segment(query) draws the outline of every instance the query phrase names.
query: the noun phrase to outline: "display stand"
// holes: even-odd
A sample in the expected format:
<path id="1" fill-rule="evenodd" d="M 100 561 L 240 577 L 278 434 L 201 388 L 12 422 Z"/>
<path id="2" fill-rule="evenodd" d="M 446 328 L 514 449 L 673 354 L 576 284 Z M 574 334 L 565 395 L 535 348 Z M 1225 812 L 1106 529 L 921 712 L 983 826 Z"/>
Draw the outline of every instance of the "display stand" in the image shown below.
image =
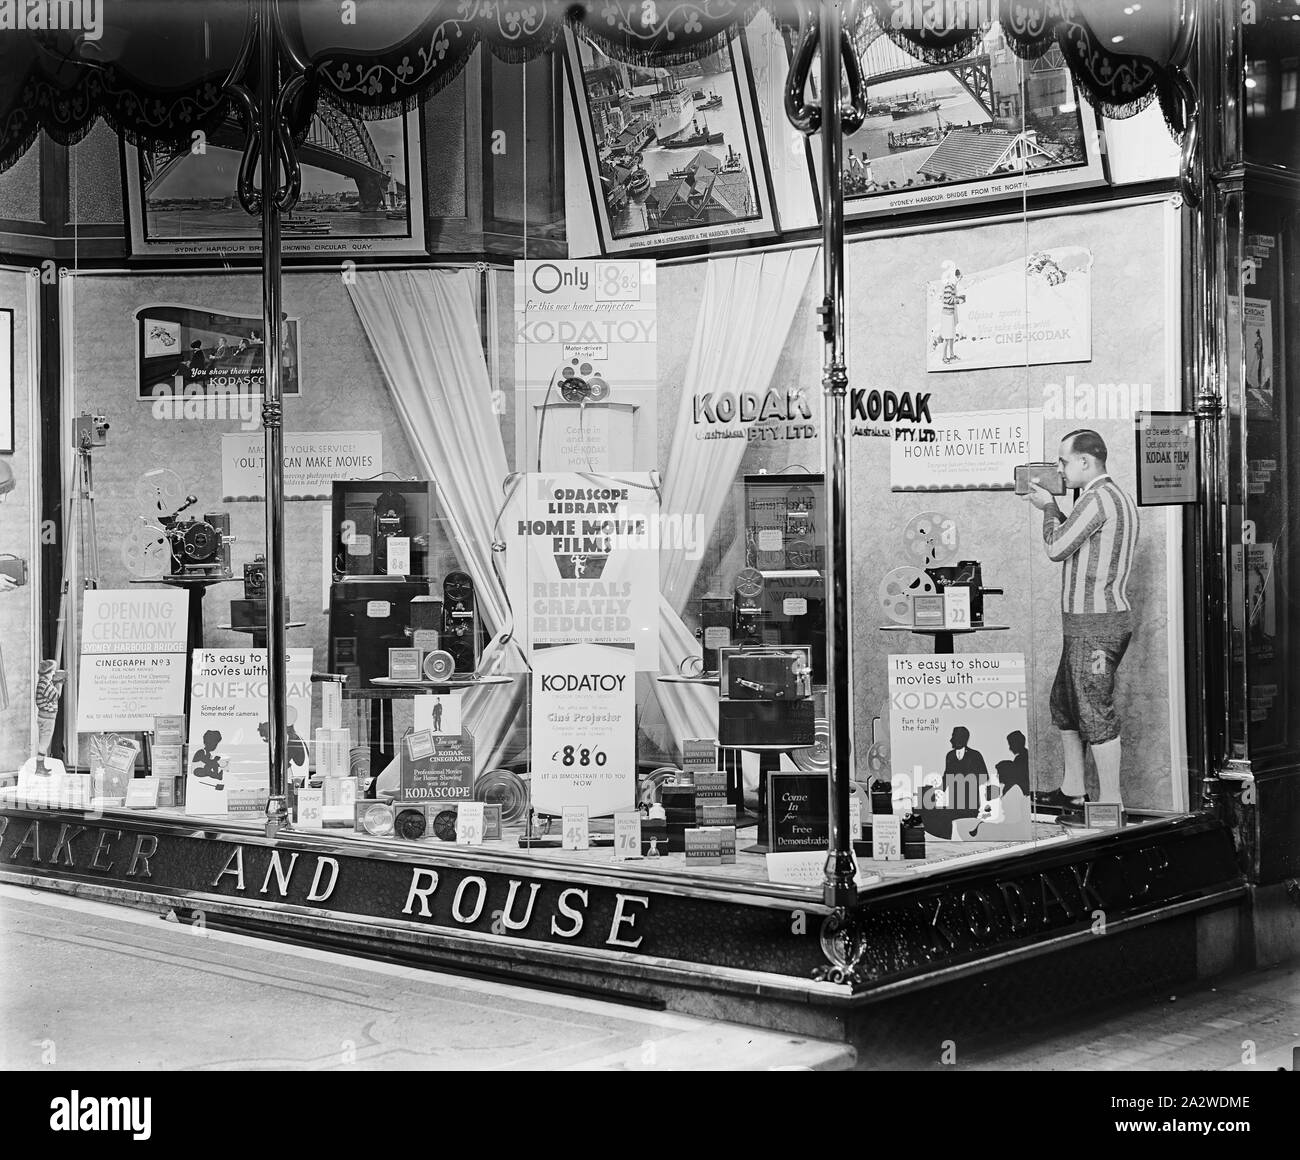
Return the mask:
<path id="1" fill-rule="evenodd" d="M 187 590 L 188 596 L 188 605 L 186 667 L 186 684 L 184 702 L 184 711 L 188 722 L 191 705 L 193 650 L 204 648 L 204 631 L 203 602 L 208 588 L 220 583 L 232 582 L 235 578 L 231 576 L 159 576 L 147 578 L 133 578 L 128 583 L 140 585 L 162 584 Z"/>
<path id="2" fill-rule="evenodd" d="M 534 404 L 529 447 L 536 447 L 540 453 L 541 469 L 548 472 L 569 471 L 606 471 L 615 469 L 638 471 L 647 469 L 637 458 L 637 404 L 589 401 Z M 629 453 L 632 457 L 630 467 L 626 461 Z"/>
<path id="3" fill-rule="evenodd" d="M 267 634 L 268 630 L 266 624 L 249 626 L 235 626 L 231 624 L 221 624 L 215 627 L 221 630 L 243 633 L 248 633 L 252 635 L 252 648 L 268 648 Z M 304 627 L 307 622 L 288 622 L 285 628 L 290 629 Z"/>
<path id="4" fill-rule="evenodd" d="M 880 631 L 889 632 L 908 632 L 918 635 L 927 635 L 934 638 L 934 654 L 951 654 L 955 652 L 954 641 L 955 636 L 990 631 L 1007 631 L 1011 626 L 986 624 L 960 628 L 942 628 L 916 627 L 909 625 L 886 625 L 878 626 Z"/>
<path id="5" fill-rule="evenodd" d="M 428 691 L 443 691 L 460 690 L 511 683 L 512 677 L 501 675 L 471 676 L 458 677 L 454 675 L 444 680 L 405 679 L 386 677 L 372 677 L 370 683 L 385 689 L 404 689 Z"/>

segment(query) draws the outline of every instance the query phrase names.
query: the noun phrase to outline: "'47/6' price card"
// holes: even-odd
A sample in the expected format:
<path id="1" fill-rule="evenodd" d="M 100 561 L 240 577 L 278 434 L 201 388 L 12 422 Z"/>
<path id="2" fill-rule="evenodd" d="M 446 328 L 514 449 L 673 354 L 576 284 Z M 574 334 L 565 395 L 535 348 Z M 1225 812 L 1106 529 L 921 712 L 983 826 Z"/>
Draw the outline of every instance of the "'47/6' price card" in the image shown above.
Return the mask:
<path id="1" fill-rule="evenodd" d="M 635 656 L 632 648 L 607 645 L 579 644 L 534 649 L 531 698 L 533 731 L 532 801 L 539 813 L 561 815 L 565 805 L 587 805 L 590 817 L 610 814 L 635 804 Z"/>

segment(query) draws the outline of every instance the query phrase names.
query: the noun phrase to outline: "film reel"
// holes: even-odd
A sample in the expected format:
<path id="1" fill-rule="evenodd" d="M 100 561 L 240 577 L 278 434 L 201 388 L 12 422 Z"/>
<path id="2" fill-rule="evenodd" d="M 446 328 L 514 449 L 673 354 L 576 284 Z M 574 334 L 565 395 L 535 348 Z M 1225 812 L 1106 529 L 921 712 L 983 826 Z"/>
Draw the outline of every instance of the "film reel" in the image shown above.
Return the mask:
<path id="1" fill-rule="evenodd" d="M 184 484 L 179 474 L 170 468 L 157 468 L 143 474 L 136 483 L 135 497 L 140 507 L 151 516 L 170 515 L 180 509 L 187 499 L 187 495 Z"/>
<path id="2" fill-rule="evenodd" d="M 171 560 L 170 543 L 161 528 L 152 526 L 141 519 L 120 546 L 120 557 L 128 572 L 135 578 L 146 579 L 161 577 L 167 572 Z"/>
<path id="3" fill-rule="evenodd" d="M 500 768 L 484 772 L 474 783 L 474 800 L 501 805 L 501 824 L 508 825 L 521 821 L 526 815 L 528 804 L 528 785 L 520 776 L 508 769 Z"/>
<path id="4" fill-rule="evenodd" d="M 910 624 L 912 619 L 911 598 L 916 595 L 935 594 L 938 590 L 934 582 L 919 566 L 903 565 L 893 569 L 884 576 L 878 588 L 878 597 L 881 608 L 894 624 Z"/>
<path id="5" fill-rule="evenodd" d="M 909 560 L 921 568 L 925 568 L 951 565 L 957 561 L 960 549 L 959 532 L 956 521 L 943 513 L 935 511 L 927 511 L 918 514 L 909 521 L 904 530 L 904 546 Z"/>
<path id="6" fill-rule="evenodd" d="M 425 678 L 430 681 L 444 681 L 450 678 L 455 670 L 454 660 L 450 653 L 443 650 L 435 650 L 430 652 L 425 656 L 422 668 Z"/>
<path id="7" fill-rule="evenodd" d="M 638 783 L 639 797 L 639 804 L 651 804 L 660 802 L 662 787 L 666 784 L 675 784 L 677 778 L 681 772 L 677 767 L 669 766 L 655 768 L 649 773 L 641 776 Z"/>
<path id="8" fill-rule="evenodd" d="M 830 772 L 831 740 L 829 722 L 826 717 L 817 717 L 814 723 L 814 740 L 813 745 L 791 751 L 790 758 L 796 769 L 805 772 Z"/>
<path id="9" fill-rule="evenodd" d="M 562 368 L 558 386 L 561 398 L 568 402 L 601 402 L 609 396 L 609 388 L 607 383 L 589 362 L 572 359 L 570 363 Z"/>

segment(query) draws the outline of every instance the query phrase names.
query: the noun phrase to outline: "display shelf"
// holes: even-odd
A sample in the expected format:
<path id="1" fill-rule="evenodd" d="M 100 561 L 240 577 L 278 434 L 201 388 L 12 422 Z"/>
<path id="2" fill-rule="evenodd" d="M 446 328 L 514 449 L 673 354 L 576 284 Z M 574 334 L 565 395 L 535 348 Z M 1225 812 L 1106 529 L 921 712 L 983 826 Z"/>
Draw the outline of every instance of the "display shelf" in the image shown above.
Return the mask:
<path id="1" fill-rule="evenodd" d="M 385 689 L 400 689 L 407 688 L 415 690 L 442 689 L 462 689 L 486 686 L 492 686 L 511 683 L 512 677 L 500 675 L 488 675 L 480 677 L 474 676 L 459 678 L 454 676 L 443 681 L 434 681 L 425 679 L 411 680 L 387 677 L 371 678 L 370 683 Z"/>
<path id="2" fill-rule="evenodd" d="M 954 636 L 990 631 L 1009 631 L 1010 625 L 983 624 L 964 628 L 939 628 L 917 627 L 910 625 L 882 625 L 877 627 L 883 632 L 906 632 L 918 635 L 927 635 L 934 638 L 934 653 L 939 654 L 952 654 L 955 650 Z"/>

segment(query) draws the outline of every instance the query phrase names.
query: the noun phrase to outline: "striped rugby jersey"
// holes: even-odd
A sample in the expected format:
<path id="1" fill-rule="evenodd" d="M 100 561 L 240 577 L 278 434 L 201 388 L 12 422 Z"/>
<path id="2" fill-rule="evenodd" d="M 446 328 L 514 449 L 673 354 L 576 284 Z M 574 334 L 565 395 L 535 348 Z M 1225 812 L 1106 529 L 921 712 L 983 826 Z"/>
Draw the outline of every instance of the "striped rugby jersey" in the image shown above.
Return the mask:
<path id="1" fill-rule="evenodd" d="M 1043 537 L 1049 558 L 1062 564 L 1062 610 L 1067 613 L 1110 613 L 1130 610 L 1127 587 L 1139 532 L 1139 519 L 1136 504 L 1107 474 L 1093 480 L 1081 493 L 1069 516 L 1062 519 L 1059 512 L 1049 508 L 1044 512 Z"/>

